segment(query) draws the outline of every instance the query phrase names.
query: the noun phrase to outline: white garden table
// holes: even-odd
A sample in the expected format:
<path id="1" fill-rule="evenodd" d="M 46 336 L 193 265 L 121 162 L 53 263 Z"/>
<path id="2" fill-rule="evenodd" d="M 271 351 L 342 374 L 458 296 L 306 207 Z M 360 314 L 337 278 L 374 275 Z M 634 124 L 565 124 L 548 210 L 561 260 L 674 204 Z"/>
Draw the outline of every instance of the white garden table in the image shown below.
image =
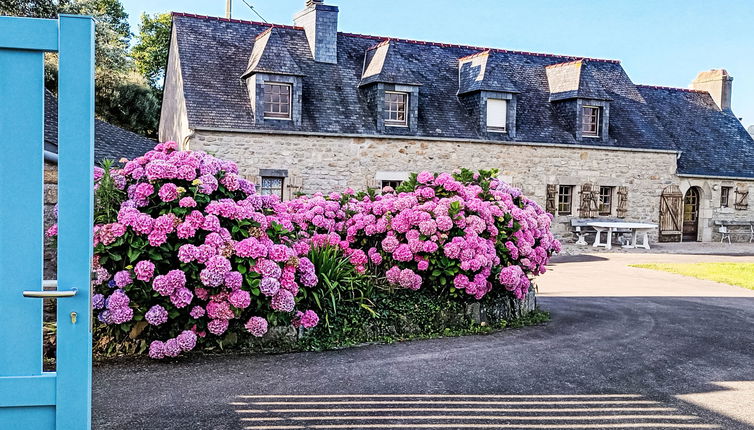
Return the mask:
<path id="1" fill-rule="evenodd" d="M 631 243 L 623 246 L 625 248 L 639 248 L 650 249 L 648 237 L 648 232 L 657 228 L 657 224 L 630 222 L 612 222 L 606 221 L 604 222 L 591 222 L 586 225 L 593 227 L 596 231 L 595 240 L 592 247 L 602 246 L 608 249 L 612 249 L 612 236 L 613 232 L 619 229 L 627 229 L 632 231 L 632 238 Z M 643 233 L 643 240 L 642 244 L 637 244 L 637 236 Z M 606 242 L 601 242 L 601 233 L 606 231 Z"/>

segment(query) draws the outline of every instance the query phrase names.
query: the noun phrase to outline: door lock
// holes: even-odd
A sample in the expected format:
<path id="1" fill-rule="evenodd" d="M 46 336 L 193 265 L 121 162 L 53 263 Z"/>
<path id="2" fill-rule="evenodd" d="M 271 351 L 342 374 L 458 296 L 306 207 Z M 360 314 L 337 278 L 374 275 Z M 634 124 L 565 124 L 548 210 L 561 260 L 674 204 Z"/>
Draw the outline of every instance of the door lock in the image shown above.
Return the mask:
<path id="1" fill-rule="evenodd" d="M 77 318 L 77 313 L 75 312 L 71 312 L 70 315 L 71 322 L 72 324 L 76 324 Z"/>

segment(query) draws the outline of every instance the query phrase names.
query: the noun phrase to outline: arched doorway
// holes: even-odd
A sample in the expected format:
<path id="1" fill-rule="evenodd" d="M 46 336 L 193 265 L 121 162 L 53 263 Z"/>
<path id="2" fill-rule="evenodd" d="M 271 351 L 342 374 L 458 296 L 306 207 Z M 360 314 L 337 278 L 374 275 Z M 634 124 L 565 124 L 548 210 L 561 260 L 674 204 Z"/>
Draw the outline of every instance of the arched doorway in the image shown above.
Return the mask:
<path id="1" fill-rule="evenodd" d="M 683 207 L 683 241 L 696 241 L 698 237 L 699 214 L 700 200 L 700 191 L 698 187 L 692 187 L 685 193 Z"/>

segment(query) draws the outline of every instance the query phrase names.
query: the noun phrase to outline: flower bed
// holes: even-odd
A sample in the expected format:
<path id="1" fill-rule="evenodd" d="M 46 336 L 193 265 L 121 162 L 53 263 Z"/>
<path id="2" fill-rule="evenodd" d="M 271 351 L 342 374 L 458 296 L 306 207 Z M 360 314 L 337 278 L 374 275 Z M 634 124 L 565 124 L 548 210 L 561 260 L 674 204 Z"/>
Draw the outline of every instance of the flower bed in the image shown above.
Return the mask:
<path id="1" fill-rule="evenodd" d="M 236 343 L 240 335 L 263 337 L 270 327 L 294 326 L 312 330 L 324 316 L 327 328 L 332 329 L 340 301 L 369 309 L 370 296 L 386 294 L 378 286 L 422 293 L 460 303 L 482 299 L 493 291 L 496 297 L 526 298 L 533 277 L 544 272 L 548 257 L 560 247 L 549 231 L 551 217 L 517 190 L 494 178 L 495 171 L 473 172 L 465 170 L 453 174 L 421 172 L 395 191 L 386 189 L 382 194 L 352 191 L 298 198 L 287 202 L 257 194 L 254 185 L 239 175 L 236 165 L 201 152 L 177 151 L 176 143 L 168 142 L 118 168 L 108 165 L 96 171 L 96 209 L 93 308 L 105 331 L 111 353 L 126 340 L 154 358 L 174 357 L 199 345 L 206 349 Z M 351 270 L 341 281 L 326 268 L 341 256 L 347 260 L 335 273 Z M 321 249 L 335 247 L 341 255 L 322 257 Z"/>

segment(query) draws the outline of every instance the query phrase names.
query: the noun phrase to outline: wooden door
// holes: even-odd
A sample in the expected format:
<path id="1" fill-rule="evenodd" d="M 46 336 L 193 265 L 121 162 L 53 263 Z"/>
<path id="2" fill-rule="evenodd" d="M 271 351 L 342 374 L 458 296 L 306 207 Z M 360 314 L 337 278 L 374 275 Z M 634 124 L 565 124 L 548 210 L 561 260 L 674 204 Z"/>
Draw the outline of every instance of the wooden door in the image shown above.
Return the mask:
<path id="1" fill-rule="evenodd" d="M 681 216 L 683 196 L 678 186 L 674 185 L 670 185 L 663 190 L 660 201 L 660 234 L 659 238 L 661 242 L 677 242 L 681 240 L 682 230 L 682 220 Z"/>
<path id="2" fill-rule="evenodd" d="M 700 197 L 698 189 L 695 187 L 691 187 L 686 193 L 684 197 L 683 212 L 683 241 L 696 241 L 698 236 L 699 202 Z"/>

